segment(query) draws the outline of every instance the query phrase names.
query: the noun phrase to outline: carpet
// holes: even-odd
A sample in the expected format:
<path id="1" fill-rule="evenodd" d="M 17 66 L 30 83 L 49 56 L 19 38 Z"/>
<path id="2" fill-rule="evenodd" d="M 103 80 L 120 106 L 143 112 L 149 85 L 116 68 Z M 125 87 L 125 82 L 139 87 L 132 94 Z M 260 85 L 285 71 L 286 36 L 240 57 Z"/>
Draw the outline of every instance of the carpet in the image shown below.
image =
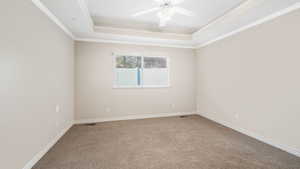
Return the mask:
<path id="1" fill-rule="evenodd" d="M 74 125 L 57 143 L 32 169 L 300 169 L 300 158 L 266 144 L 209 120 L 197 115 L 193 115 L 182 118 L 178 117 L 171 117 L 121 121 L 97 123 L 96 125 Z"/>

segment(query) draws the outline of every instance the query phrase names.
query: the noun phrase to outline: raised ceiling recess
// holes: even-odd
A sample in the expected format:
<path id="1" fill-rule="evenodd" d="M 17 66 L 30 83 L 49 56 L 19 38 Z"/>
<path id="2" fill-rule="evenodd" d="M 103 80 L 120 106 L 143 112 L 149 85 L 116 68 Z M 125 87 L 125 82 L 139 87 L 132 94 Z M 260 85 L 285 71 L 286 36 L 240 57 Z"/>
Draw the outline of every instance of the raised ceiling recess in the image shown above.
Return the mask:
<path id="1" fill-rule="evenodd" d="M 66 31 L 73 36 L 75 40 L 115 43 L 121 43 L 162 46 L 171 47 L 194 48 L 203 46 L 255 25 L 276 17 L 299 8 L 300 7 L 299 0 L 228 0 L 224 1 L 216 0 L 62 0 L 32 0 L 37 6 Z"/>

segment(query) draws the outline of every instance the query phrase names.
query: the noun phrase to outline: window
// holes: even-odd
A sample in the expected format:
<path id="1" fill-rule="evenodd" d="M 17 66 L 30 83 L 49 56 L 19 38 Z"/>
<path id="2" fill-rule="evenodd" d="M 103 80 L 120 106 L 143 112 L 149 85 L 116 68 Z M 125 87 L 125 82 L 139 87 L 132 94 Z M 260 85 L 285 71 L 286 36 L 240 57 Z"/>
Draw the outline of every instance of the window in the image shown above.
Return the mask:
<path id="1" fill-rule="evenodd" d="M 115 57 L 115 82 L 114 87 L 120 88 L 141 87 L 169 87 L 169 78 L 168 57 L 154 57 L 132 56 L 119 56 L 121 55 Z"/>

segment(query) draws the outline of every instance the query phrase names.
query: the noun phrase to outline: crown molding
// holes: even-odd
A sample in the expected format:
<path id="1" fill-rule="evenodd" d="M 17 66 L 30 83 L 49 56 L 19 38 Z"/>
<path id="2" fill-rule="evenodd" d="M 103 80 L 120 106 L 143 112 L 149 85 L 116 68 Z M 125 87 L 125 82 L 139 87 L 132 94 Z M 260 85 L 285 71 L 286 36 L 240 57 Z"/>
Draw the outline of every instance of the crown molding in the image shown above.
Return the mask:
<path id="1" fill-rule="evenodd" d="M 176 48 L 194 49 L 196 49 L 196 46 L 192 45 L 179 45 L 167 44 L 151 42 L 141 42 L 135 41 L 135 42 L 131 40 L 124 41 L 118 40 L 111 40 L 96 38 L 76 38 L 73 40 L 78 41 L 87 42 L 102 43 L 106 43 L 123 44 L 134 45 L 151 46 L 163 47 Z"/>
<path id="2" fill-rule="evenodd" d="M 208 27 L 212 25 L 218 21 L 223 19 L 224 17 L 233 12 L 236 10 L 237 10 L 247 3 L 251 1 L 252 0 L 245 0 L 241 2 L 237 5 L 224 12 L 222 15 L 218 16 L 209 22 L 205 25 L 203 26 L 197 31 L 192 34 L 193 37 L 197 37 L 198 35 L 199 34 L 204 30 L 208 28 Z"/>
<path id="3" fill-rule="evenodd" d="M 115 43 L 130 44 L 141 45 L 158 46 L 165 47 L 186 48 L 195 48 L 196 44 L 191 40 L 183 40 L 173 39 L 167 38 L 169 39 L 154 37 L 139 36 L 133 35 L 123 35 L 112 33 L 105 33 L 92 32 L 88 33 L 77 33 L 77 38 L 74 39 L 84 39 L 85 41 L 89 40 L 93 42 L 98 42 Z"/>
<path id="4" fill-rule="evenodd" d="M 88 22 L 89 26 L 89 31 L 94 32 L 94 26 L 95 26 L 92 18 L 90 14 L 90 12 L 88 8 L 88 6 L 86 2 L 86 0 L 77 0 L 78 3 L 81 10 L 82 11 L 84 16 Z"/>
<path id="5" fill-rule="evenodd" d="M 104 33 L 100 33 L 100 34 L 94 31 L 94 24 L 88 10 L 85 0 L 77 0 L 79 4 L 81 9 L 85 16 L 89 21 L 90 32 L 91 34 L 96 36 L 100 35 L 103 37 L 101 38 L 94 37 L 90 38 L 79 38 L 74 35 L 53 13 L 39 0 L 32 0 L 33 4 L 37 7 L 44 13 L 68 35 L 74 40 L 77 41 L 93 42 L 104 43 L 110 43 L 127 44 L 153 46 L 166 47 L 179 48 L 183 48 L 194 49 L 196 45 L 190 45 L 194 42 L 191 40 L 175 40 L 156 38 L 149 38 L 133 36 L 121 36 L 114 34 Z M 157 42 L 160 41 L 165 41 L 165 43 L 161 42 Z"/>
<path id="6" fill-rule="evenodd" d="M 104 43 L 110 43 L 127 44 L 153 46 L 166 47 L 179 48 L 183 48 L 196 49 L 204 47 L 221 40 L 234 35 L 240 32 L 244 31 L 253 27 L 274 19 L 278 17 L 286 14 L 296 10 L 300 8 L 300 3 L 296 3 L 293 5 L 280 11 L 274 13 L 270 15 L 245 26 L 243 26 L 235 30 L 228 33 L 222 35 L 216 38 L 201 44 L 197 44 L 198 35 L 196 36 L 202 30 L 207 27 L 205 27 L 193 34 L 193 40 L 182 40 L 168 39 L 158 38 L 127 35 L 121 35 L 115 34 L 94 32 L 96 31 L 93 29 L 97 29 L 91 17 L 85 0 L 77 0 L 78 4 L 79 4 L 80 8 L 87 19 L 89 23 L 90 32 L 88 32 L 89 36 L 84 37 L 80 38 L 74 35 L 54 14 L 39 0 L 32 0 L 33 4 L 37 7 L 56 24 L 68 35 L 74 40 L 79 41 L 91 42 Z M 246 0 L 238 6 L 231 10 L 234 10 L 239 7 L 249 0 Z M 209 26 L 215 22 L 213 20 L 209 25 Z M 224 18 L 222 16 L 216 20 Z M 119 29 L 117 28 L 111 28 L 114 29 Z"/>
<path id="7" fill-rule="evenodd" d="M 119 28 L 115 27 L 101 26 L 95 25 L 94 28 L 97 29 L 97 28 L 102 29 L 107 29 L 120 30 L 124 30 L 133 31 L 147 33 L 159 33 L 171 35 L 183 36 L 192 35 L 190 34 L 177 33 L 165 32 L 155 32 L 147 30 L 142 30 L 127 28 Z"/>
<path id="8" fill-rule="evenodd" d="M 223 35 L 216 38 L 205 43 L 199 45 L 195 48 L 201 48 L 209 45 L 213 43 L 224 39 L 229 37 L 246 30 L 264 23 L 275 19 L 279 17 L 294 11 L 298 9 L 300 9 L 300 3 L 295 3 L 295 4 L 289 7 L 282 10 L 276 12 L 268 16 L 258 20 L 252 23 L 247 25 L 228 33 L 224 34 Z"/>
<path id="9" fill-rule="evenodd" d="M 161 36 L 156 38 L 165 39 L 184 40 L 192 40 L 192 34 L 173 33 L 167 32 L 158 32 L 146 30 L 133 29 L 129 28 L 122 28 L 103 26 L 96 26 L 98 25 L 94 26 L 94 29 L 96 33 L 107 33 L 118 32 L 112 34 L 130 35 L 135 36 L 152 37 L 159 36 Z M 167 38 L 168 37 L 170 38 Z"/>
<path id="10" fill-rule="evenodd" d="M 56 17 L 40 0 L 32 0 L 32 3 L 44 13 L 49 18 L 57 25 L 69 36 L 73 39 L 75 39 L 75 37 L 73 33 Z"/>

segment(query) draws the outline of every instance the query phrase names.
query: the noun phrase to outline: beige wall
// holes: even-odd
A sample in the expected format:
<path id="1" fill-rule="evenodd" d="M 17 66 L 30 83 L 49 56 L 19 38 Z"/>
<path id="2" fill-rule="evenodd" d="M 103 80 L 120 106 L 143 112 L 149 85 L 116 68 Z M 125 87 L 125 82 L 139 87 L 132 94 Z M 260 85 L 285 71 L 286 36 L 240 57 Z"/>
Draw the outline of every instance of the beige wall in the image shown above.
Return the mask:
<path id="1" fill-rule="evenodd" d="M 300 10 L 216 43 L 197 51 L 197 59 L 194 51 L 190 49 L 161 48 L 159 47 L 78 42 L 75 46 L 76 54 L 75 71 L 76 113 L 76 120 L 115 117 L 122 117 L 128 115 L 136 115 L 178 112 L 193 112 L 196 108 L 196 94 L 197 98 L 198 111 L 208 117 L 238 126 L 273 140 L 278 143 L 300 150 L 300 122 L 300 113 L 299 102 L 300 98 L 299 57 L 299 26 Z M 73 122 L 73 41 L 29 1 L 10 0 L 1 3 L 0 59 L 0 151 L 0 168 L 11 169 L 21 169 L 58 134 L 65 128 Z M 157 55 L 170 56 L 171 88 L 119 89 L 113 89 L 113 68 L 112 52 L 128 54 Z M 60 105 L 60 112 L 55 111 L 56 105 Z"/>
<path id="2" fill-rule="evenodd" d="M 198 50 L 197 55 L 197 101 L 199 113 L 203 114 L 211 118 L 219 121 L 223 121 L 233 126 L 237 126 L 264 137 L 272 142 L 284 145 L 299 151 L 300 149 L 300 96 L 300 47 L 300 10 L 297 11 L 258 26 Z"/>
<path id="3" fill-rule="evenodd" d="M 195 50 L 187 49 L 164 48 L 148 46 L 141 46 L 118 44 L 90 43 L 85 42 L 76 42 L 75 47 L 75 72 L 76 76 L 75 89 L 76 96 L 75 107 L 76 111 L 75 116 L 76 120 L 102 118 L 123 117 L 129 115 L 137 115 L 163 113 L 182 112 L 192 112 L 196 110 L 195 101 Z M 112 52 L 120 54 L 136 54 L 153 56 L 168 56 L 170 59 L 170 78 L 171 88 L 156 88 L 134 89 L 113 89 L 113 59 Z M 174 108 L 172 108 L 171 104 L 174 104 Z"/>
<path id="4" fill-rule="evenodd" d="M 0 18 L 0 76 L 0 162 L 0 169 L 21 169 L 59 133 L 71 123 L 73 118 L 73 41 L 62 32 L 54 23 L 29 1 L 11 0 L 1 1 L 0 9 L 1 13 Z M 60 113 L 56 113 L 55 107 L 58 103 L 61 107 Z"/>

